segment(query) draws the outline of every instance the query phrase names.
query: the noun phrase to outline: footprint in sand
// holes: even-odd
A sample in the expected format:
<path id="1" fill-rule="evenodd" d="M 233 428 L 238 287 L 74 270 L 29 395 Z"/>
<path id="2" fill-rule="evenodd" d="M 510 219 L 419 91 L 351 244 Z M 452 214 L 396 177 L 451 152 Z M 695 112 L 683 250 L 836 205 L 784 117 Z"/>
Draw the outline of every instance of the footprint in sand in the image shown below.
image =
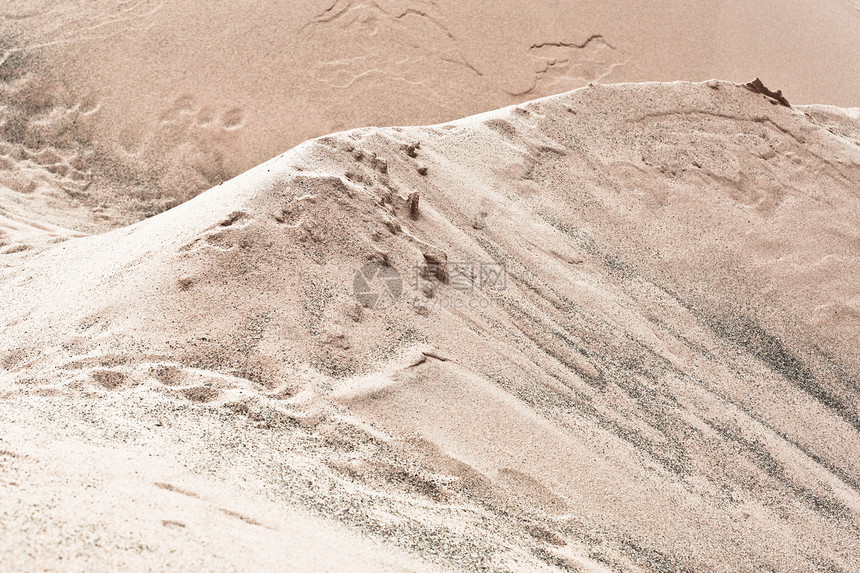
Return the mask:
<path id="1" fill-rule="evenodd" d="M 95 383 L 104 388 L 110 390 L 114 390 L 124 385 L 127 379 L 127 374 L 114 370 L 96 370 L 91 373 L 91 377 Z"/>
<path id="2" fill-rule="evenodd" d="M 240 108 L 233 108 L 225 113 L 221 118 L 221 123 L 225 131 L 235 131 L 243 127 L 245 120 L 245 112 Z"/>
<path id="3" fill-rule="evenodd" d="M 195 386 L 190 388 L 184 389 L 181 392 L 184 397 L 193 402 L 200 403 L 206 403 L 211 402 L 219 398 L 221 394 L 219 390 L 206 386 Z"/>

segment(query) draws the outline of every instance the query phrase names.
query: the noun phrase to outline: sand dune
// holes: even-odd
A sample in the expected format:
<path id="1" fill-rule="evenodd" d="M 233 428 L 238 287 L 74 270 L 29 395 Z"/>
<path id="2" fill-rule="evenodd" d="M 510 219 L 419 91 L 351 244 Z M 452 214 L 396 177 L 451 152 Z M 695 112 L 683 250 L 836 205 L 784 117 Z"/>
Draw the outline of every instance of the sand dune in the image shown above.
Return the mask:
<path id="1" fill-rule="evenodd" d="M 822 105 L 787 107 L 740 84 L 713 82 L 596 86 L 430 127 L 362 128 L 311 140 L 160 215 L 117 230 L 2 255 L 3 337 L 0 341 L 0 474 L 3 551 L 21 571 L 65 558 L 82 567 L 241 569 L 299 563 L 302 570 L 350 567 L 314 551 L 347 534 L 346 563 L 356 570 L 529 570 L 852 571 L 860 568 L 860 396 L 860 320 L 860 113 Z M 310 23 L 371 22 L 367 7 L 337 3 Z M 431 8 L 399 17 L 437 18 Z M 587 43 L 599 56 L 603 40 Z"/>
<path id="2" fill-rule="evenodd" d="M 437 123 L 585 86 L 590 82 L 701 81 L 716 77 L 741 82 L 760 75 L 767 85 L 782 88 L 792 103 L 860 106 L 860 15 L 855 2 L 846 0 L 728 1 L 702 3 L 609 1 L 445 0 L 337 0 L 201 3 L 197 0 L 75 1 L 18 0 L 0 9 L 0 81 L 11 90 L 25 89 L 17 99 L 38 122 L 38 131 L 52 130 L 51 145 L 80 158 L 68 177 L 91 186 L 75 192 L 74 201 L 105 209 L 103 221 L 118 226 L 169 208 L 310 138 L 366 125 L 409 125 Z M 17 122 L 14 129 L 4 128 L 4 141 L 25 138 Z"/>

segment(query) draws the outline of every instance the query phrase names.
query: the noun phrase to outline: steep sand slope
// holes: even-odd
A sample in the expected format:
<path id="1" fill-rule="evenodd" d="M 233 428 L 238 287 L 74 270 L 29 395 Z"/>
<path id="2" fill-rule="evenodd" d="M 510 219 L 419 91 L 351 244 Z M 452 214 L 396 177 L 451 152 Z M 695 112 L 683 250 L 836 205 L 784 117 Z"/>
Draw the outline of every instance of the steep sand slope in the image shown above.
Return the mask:
<path id="1" fill-rule="evenodd" d="M 336 131 L 370 125 L 408 125 L 436 123 L 584 86 L 590 82 L 701 81 L 716 77 L 739 82 L 759 76 L 768 84 L 783 89 L 792 103 L 819 103 L 853 107 L 860 105 L 860 15 L 856 0 L 723 0 L 707 2 L 645 2 L 630 0 L 287 0 L 212 2 L 197 0 L 15 0 L 0 8 L 0 80 L 27 108 L 28 117 L 39 115 L 39 129 L 74 135 L 82 146 L 74 175 L 95 184 L 77 199 L 112 204 L 125 199 L 120 211 L 152 212 L 168 208 L 305 140 Z M 9 129 L 0 121 L 3 138 L 21 137 L 19 120 Z M 87 115 L 77 122 L 69 111 Z"/>
<path id="2" fill-rule="evenodd" d="M 0 488 L 0 549 L 19 570 L 67 558 L 82 566 L 250 568 L 328 554 L 336 520 L 363 535 L 349 544 L 356 557 L 378 562 L 384 544 L 389 568 L 439 566 L 464 569 L 525 570 L 856 571 L 860 566 L 860 353 L 860 123 L 857 111 L 826 107 L 789 108 L 737 84 L 712 82 L 595 86 L 435 127 L 360 129 L 312 140 L 157 217 L 108 233 L 2 255 L 3 336 L 0 340 Z M 385 274 L 391 300 L 354 296 L 357 271 L 369 263 Z M 313 513 L 295 540 L 299 511 Z"/>

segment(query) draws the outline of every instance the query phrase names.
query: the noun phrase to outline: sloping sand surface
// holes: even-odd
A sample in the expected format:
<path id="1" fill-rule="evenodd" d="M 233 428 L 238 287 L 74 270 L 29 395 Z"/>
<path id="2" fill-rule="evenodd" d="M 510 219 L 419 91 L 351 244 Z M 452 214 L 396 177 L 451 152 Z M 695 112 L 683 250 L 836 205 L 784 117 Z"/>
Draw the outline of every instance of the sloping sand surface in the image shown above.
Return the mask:
<path id="1" fill-rule="evenodd" d="M 247 570 L 293 566 L 298 570 L 388 570 L 779 571 L 860 569 L 860 351 L 860 112 L 827 106 L 787 107 L 741 84 L 713 82 L 595 86 L 428 128 L 364 128 L 313 139 L 160 215 L 102 235 L 68 238 L 58 225 L 50 238 L 0 255 L 0 324 L 0 489 L 0 552 L 14 556 L 13 570 L 49 563 L 101 568 Z M 344 538 L 344 549 L 325 549 Z"/>

